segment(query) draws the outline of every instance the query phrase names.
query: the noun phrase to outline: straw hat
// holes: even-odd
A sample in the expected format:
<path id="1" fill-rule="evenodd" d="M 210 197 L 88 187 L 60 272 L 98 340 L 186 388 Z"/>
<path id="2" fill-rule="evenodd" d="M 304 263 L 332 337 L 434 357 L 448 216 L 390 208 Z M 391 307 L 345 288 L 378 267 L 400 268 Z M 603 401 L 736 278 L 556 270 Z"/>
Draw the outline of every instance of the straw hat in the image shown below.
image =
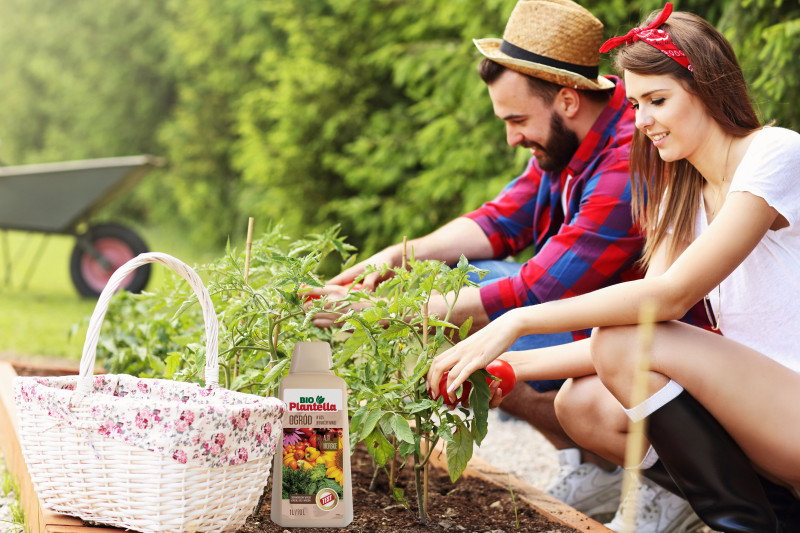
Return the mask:
<path id="1" fill-rule="evenodd" d="M 510 16 L 502 39 L 489 38 L 473 40 L 480 52 L 489 59 L 518 72 L 576 89 L 599 90 L 611 89 L 615 86 L 611 81 L 598 75 L 599 49 L 603 41 L 603 24 L 587 10 L 571 0 L 519 0 Z"/>

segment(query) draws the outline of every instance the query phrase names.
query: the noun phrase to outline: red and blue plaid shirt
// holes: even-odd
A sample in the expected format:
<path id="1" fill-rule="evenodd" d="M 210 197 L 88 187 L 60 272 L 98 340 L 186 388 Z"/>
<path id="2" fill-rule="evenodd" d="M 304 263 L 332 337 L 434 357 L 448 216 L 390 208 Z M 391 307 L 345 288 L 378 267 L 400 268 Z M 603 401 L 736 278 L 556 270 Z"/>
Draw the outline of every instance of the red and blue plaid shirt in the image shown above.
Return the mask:
<path id="1" fill-rule="evenodd" d="M 612 97 L 566 168 L 559 173 L 544 172 L 539 168 L 535 157 L 531 158 L 524 174 L 514 180 L 492 201 L 465 215 L 479 224 L 490 240 L 496 259 L 514 255 L 535 244 L 535 255 L 521 267 L 519 275 L 501 279 L 480 288 L 483 305 L 491 320 L 511 309 L 574 296 L 625 280 L 640 278 L 642 274 L 636 263 L 645 240 L 632 218 L 629 151 L 634 129 L 634 113 L 626 98 L 624 86 L 618 78 L 610 77 L 616 84 Z M 589 331 L 572 332 L 575 340 L 588 337 Z"/>

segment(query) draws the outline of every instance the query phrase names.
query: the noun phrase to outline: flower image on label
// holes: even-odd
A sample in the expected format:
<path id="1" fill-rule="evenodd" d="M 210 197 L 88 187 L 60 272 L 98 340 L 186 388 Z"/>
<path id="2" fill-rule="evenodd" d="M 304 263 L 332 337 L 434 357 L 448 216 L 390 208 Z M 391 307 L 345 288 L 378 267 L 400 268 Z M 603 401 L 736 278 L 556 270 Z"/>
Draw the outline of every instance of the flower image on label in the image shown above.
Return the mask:
<path id="1" fill-rule="evenodd" d="M 333 489 L 327 488 L 323 488 L 316 494 L 316 503 L 319 508 L 324 511 L 329 511 L 333 509 L 337 506 L 339 499 L 338 494 Z"/>

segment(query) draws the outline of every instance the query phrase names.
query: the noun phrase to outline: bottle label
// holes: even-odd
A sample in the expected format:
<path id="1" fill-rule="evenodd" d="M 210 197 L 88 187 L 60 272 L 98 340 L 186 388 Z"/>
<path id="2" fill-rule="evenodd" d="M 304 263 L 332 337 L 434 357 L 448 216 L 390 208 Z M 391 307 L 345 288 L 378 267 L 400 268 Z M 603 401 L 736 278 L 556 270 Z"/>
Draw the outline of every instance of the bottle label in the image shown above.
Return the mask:
<path id="1" fill-rule="evenodd" d="M 344 417 L 343 392 L 339 389 L 290 389 L 284 390 L 283 398 L 288 408 L 284 416 L 281 513 L 291 518 L 328 519 L 340 519 L 344 517 L 343 492 L 344 462 L 350 459 L 344 455 L 343 437 Z"/>

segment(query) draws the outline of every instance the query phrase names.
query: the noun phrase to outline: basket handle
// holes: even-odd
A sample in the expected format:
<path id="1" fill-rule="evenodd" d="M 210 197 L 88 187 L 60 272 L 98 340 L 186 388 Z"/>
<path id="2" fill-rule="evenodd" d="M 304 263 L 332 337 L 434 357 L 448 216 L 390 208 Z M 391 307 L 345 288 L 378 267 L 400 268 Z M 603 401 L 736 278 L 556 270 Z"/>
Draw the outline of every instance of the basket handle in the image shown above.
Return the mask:
<path id="1" fill-rule="evenodd" d="M 112 275 L 99 297 L 89 324 L 81 358 L 79 378 L 76 393 L 85 394 L 91 390 L 96 356 L 96 349 L 103 320 L 113 295 L 128 275 L 137 268 L 148 263 L 159 262 L 173 270 L 186 280 L 195 291 L 202 309 L 206 331 L 206 361 L 204 377 L 207 388 L 217 388 L 219 378 L 218 341 L 218 321 L 208 292 L 199 276 L 193 269 L 173 256 L 158 252 L 149 252 L 140 254 L 119 267 Z"/>

